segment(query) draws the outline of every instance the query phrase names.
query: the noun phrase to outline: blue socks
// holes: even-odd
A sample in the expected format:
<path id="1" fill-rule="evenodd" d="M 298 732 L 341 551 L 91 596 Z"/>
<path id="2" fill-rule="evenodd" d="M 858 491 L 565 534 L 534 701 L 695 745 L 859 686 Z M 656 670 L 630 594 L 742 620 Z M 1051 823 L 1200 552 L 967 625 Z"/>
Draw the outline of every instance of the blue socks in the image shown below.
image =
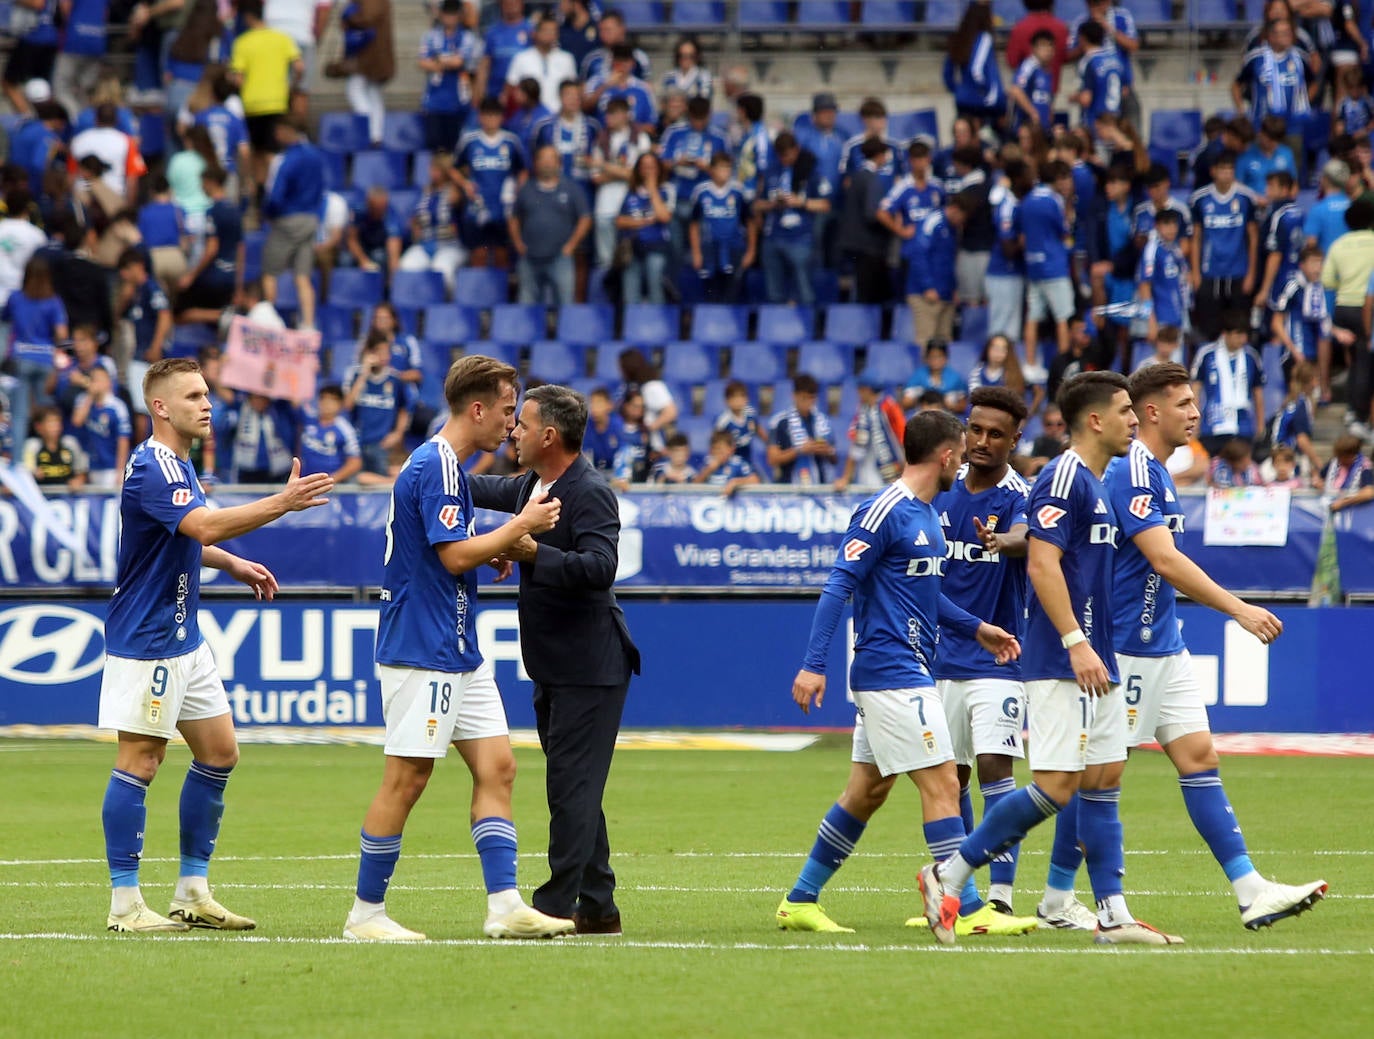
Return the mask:
<path id="1" fill-rule="evenodd" d="M 1096 790 L 1080 790 L 1078 827 L 1079 837 L 1085 851 L 1087 866 L 1094 897 L 1101 906 L 1109 897 L 1122 895 L 1124 871 L 1123 828 L 1119 817 L 1120 787 Z"/>
<path id="2" fill-rule="evenodd" d="M 148 784 L 130 773 L 113 768 L 107 787 L 102 808 L 102 820 L 106 845 L 107 861 L 113 887 L 137 887 L 146 818 L 145 800 Z"/>
<path id="3" fill-rule="evenodd" d="M 402 835 L 375 837 L 362 830 L 361 835 L 361 852 L 356 891 L 358 901 L 379 905 L 384 902 L 387 888 L 399 858 Z"/>
<path id="4" fill-rule="evenodd" d="M 963 785 L 960 790 L 960 813 L 964 826 L 965 835 L 972 833 L 976 825 L 969 785 Z"/>
<path id="5" fill-rule="evenodd" d="M 1060 806 L 1034 782 L 1002 797 L 994 807 L 985 812 L 983 821 L 977 829 L 965 839 L 959 849 L 960 858 L 977 869 L 1021 841 L 1032 828 L 1060 811 Z"/>
<path id="6" fill-rule="evenodd" d="M 179 808 L 180 826 L 181 861 L 180 876 L 185 877 L 206 877 L 210 858 L 214 850 L 224 810 L 224 792 L 231 769 L 212 766 L 193 760 L 189 768 L 181 791 Z"/>
<path id="7" fill-rule="evenodd" d="M 989 873 L 989 881 L 992 886 L 1011 888 L 1014 884 L 1019 854 L 1019 843 L 995 857 L 990 864 Z M 998 803 L 1014 792 L 1016 788 L 1014 779 L 1008 778 L 1004 780 L 981 785 L 980 789 L 984 800 L 984 816 L 992 811 Z M 972 832 L 971 826 L 967 832 Z"/>
<path id="8" fill-rule="evenodd" d="M 956 816 L 923 823 L 923 832 L 934 862 L 942 863 L 958 852 L 965 835 L 963 819 Z M 960 916 L 966 916 L 982 908 L 983 904 L 975 883 L 971 876 L 960 888 Z"/>
<path id="9" fill-rule="evenodd" d="M 793 902 L 816 902 L 822 889 L 852 852 L 867 826 L 836 803 L 827 812 L 820 824 L 814 845 L 787 900 Z"/>
<path id="10" fill-rule="evenodd" d="M 1079 809 L 1079 795 L 1075 794 L 1059 813 L 1052 845 L 1046 886 L 1048 891 L 1057 891 L 1068 895 L 1074 890 L 1075 876 L 1083 861 L 1083 852 L 1079 845 L 1078 829 Z"/>
<path id="11" fill-rule="evenodd" d="M 1254 871 L 1243 836 L 1216 769 L 1212 769 L 1178 777 L 1185 805 L 1193 824 L 1208 846 L 1229 880 L 1233 881 Z"/>
<path id="12" fill-rule="evenodd" d="M 471 833 L 481 864 L 487 894 L 512 890 L 516 888 L 517 865 L 517 845 L 516 830 L 512 821 L 498 817 L 486 817 L 473 823 Z"/>

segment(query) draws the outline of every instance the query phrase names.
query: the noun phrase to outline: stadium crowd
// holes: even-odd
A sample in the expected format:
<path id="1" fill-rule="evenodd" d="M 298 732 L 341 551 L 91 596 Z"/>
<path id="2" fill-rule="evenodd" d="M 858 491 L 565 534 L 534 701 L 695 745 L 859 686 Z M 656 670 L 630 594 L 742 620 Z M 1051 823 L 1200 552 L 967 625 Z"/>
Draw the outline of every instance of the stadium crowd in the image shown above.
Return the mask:
<path id="1" fill-rule="evenodd" d="M 1351 4 L 1270 2 L 1235 71 L 1235 113 L 1208 118 L 1202 147 L 1184 161 L 1152 153 L 1143 140 L 1131 58 L 1141 43 L 1128 8 L 1092 0 L 1072 25 L 1058 20 L 1049 0 L 1033 0 L 1003 46 L 988 3 L 969 3 L 948 42 L 944 77 L 958 113 L 946 142 L 870 97 L 851 115 L 827 92 L 783 129 L 743 68 L 711 69 L 695 39 L 678 41 L 671 68 L 656 76 L 617 11 L 583 0 L 547 6 L 503 0 L 485 27 L 476 4 L 442 0 L 416 55 L 396 56 L 387 0 L 317 5 L 308 0 L 163 0 L 150 6 L 49 0 L 20 26 L 2 81 L 11 108 L 1 180 L 0 284 L 5 350 L 0 453 L 23 461 L 43 484 L 118 486 L 130 444 L 148 432 L 140 375 L 159 356 L 200 356 L 215 396 L 215 439 L 200 446 L 199 468 L 221 482 L 277 481 L 298 452 L 311 470 L 382 484 L 435 419 L 443 375 L 457 347 L 527 362 L 530 379 L 569 381 L 592 398 L 586 453 L 617 483 L 876 485 L 896 469 L 904 417 L 928 406 L 964 413 L 970 388 L 1004 384 L 1025 395 L 1031 414 L 1017 467 L 1032 476 L 1065 442 L 1053 395 L 1072 373 L 1174 360 L 1190 363 L 1204 413 L 1196 441 L 1170 464 L 1179 483 L 1320 485 L 1337 492 L 1370 485 L 1374 207 L 1369 51 Z M 322 334 L 319 400 L 305 408 L 221 387 L 217 367 L 231 315 Z M 386 113 L 382 91 L 402 60 L 426 74 L 419 113 Z M 309 89 L 317 69 L 345 81 L 353 115 L 322 114 L 312 143 Z M 1326 460 L 1314 445 L 1315 416 L 1343 388 L 1346 431 Z M 131 85 L 110 70 L 106 50 L 122 34 L 135 53 Z M 514 458 L 482 454 L 476 468 L 505 472 Z M 698 329 L 724 317 L 726 338 L 701 340 Z M 1076 62 L 1076 92 L 1060 73 Z M 338 57 L 321 60 L 333 32 Z"/>

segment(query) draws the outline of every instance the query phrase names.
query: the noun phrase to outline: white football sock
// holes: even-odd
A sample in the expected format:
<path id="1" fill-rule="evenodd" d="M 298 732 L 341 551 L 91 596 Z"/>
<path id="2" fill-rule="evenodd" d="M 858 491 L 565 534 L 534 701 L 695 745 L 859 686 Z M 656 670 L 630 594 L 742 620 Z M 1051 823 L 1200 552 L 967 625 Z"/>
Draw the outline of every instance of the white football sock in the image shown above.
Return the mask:
<path id="1" fill-rule="evenodd" d="M 524 905 L 523 901 L 517 889 L 510 889 L 488 894 L 488 915 L 494 915 L 503 916 L 512 912 Z"/>
<path id="2" fill-rule="evenodd" d="M 199 876 L 183 876 L 178 878 L 174 896 L 175 900 L 188 901 L 198 901 L 210 895 L 207 878 Z"/>
<path id="3" fill-rule="evenodd" d="M 1237 878 L 1232 883 L 1239 903 L 1242 907 L 1251 905 L 1262 892 L 1267 883 L 1263 877 L 1257 872 L 1253 870 L 1247 874 Z"/>

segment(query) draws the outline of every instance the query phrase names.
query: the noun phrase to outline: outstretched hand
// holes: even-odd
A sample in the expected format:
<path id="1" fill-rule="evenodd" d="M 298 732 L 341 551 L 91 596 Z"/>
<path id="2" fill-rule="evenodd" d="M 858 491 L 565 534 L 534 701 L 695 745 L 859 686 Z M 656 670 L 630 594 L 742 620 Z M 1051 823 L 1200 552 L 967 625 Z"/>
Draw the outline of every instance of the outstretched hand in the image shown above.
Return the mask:
<path id="1" fill-rule="evenodd" d="M 300 472 L 300 458 L 293 458 L 291 471 L 285 487 L 279 494 L 288 511 L 299 511 L 327 504 L 329 499 L 323 496 L 329 493 L 334 487 L 333 477 L 326 473 L 319 473 L 301 477 Z"/>
<path id="2" fill-rule="evenodd" d="M 997 626 L 984 622 L 977 629 L 976 638 L 980 645 L 993 655 L 998 665 L 1002 665 L 1019 658 L 1021 654 L 1021 648 L 1016 636 Z"/>

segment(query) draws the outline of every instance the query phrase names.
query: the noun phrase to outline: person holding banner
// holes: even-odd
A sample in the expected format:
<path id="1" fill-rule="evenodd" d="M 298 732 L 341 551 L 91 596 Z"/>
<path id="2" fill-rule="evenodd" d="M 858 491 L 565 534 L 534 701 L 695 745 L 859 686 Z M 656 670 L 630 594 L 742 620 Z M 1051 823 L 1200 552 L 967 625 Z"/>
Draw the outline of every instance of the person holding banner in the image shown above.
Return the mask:
<path id="1" fill-rule="evenodd" d="M 211 510 L 188 456 L 193 440 L 209 435 L 212 410 L 208 387 L 195 360 L 166 358 L 150 365 L 143 387 L 153 421 L 153 436 L 134 450 L 121 496 L 121 534 L 116 583 L 105 624 L 106 656 L 100 698 L 98 727 L 118 731 L 118 748 L 103 802 L 102 817 L 112 892 L 107 930 L 124 933 L 163 933 L 196 929 L 253 930 L 255 921 L 226 909 L 213 896 L 206 875 L 222 819 L 225 787 L 239 756 L 230 706 L 211 653 L 197 626 L 201 566 L 219 569 L 251 588 L 258 599 L 272 599 L 278 583 L 268 568 L 224 551 L 217 544 L 260 528 L 289 513 L 324 505 L 334 482 L 325 474 L 301 477 L 296 460 L 283 490 L 254 502 Z M 145 796 L 165 757 L 167 741 L 179 730 L 194 755 L 180 796 L 182 866 L 167 918 L 148 908 L 138 884 L 146 823 Z"/>

